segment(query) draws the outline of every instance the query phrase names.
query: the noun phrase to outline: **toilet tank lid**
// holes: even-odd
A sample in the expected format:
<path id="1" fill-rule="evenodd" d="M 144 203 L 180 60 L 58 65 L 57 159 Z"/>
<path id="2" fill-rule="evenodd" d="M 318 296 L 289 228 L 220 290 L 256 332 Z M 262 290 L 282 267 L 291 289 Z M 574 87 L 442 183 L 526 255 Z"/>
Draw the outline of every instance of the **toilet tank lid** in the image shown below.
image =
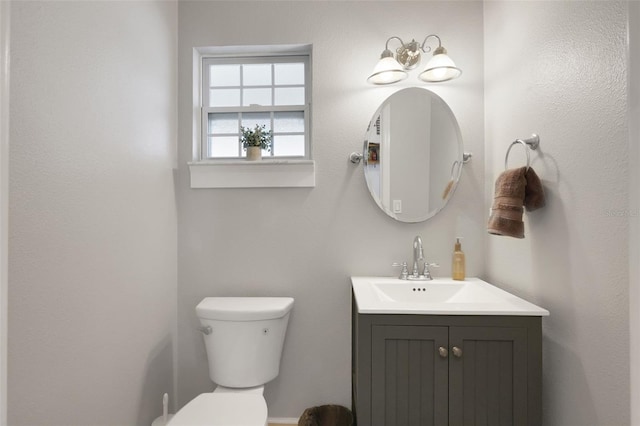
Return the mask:
<path id="1" fill-rule="evenodd" d="M 286 315 L 293 307 L 294 299 L 290 297 L 206 297 L 196 306 L 196 313 L 199 318 L 207 319 L 237 321 L 248 321 L 272 319 L 280 318 Z"/>

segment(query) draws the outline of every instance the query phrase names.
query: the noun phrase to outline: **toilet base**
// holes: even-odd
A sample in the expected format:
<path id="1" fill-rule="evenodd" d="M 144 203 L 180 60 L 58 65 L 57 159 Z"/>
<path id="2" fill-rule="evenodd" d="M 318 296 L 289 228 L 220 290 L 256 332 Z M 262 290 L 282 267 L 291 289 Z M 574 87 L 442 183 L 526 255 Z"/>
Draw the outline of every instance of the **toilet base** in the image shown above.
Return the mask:
<path id="1" fill-rule="evenodd" d="M 263 396 L 263 389 L 256 388 L 244 389 L 219 388 L 213 392 L 200 394 L 181 409 L 175 415 L 167 424 L 167 426 L 268 426 L 267 418 L 268 414 L 265 400 Z"/>

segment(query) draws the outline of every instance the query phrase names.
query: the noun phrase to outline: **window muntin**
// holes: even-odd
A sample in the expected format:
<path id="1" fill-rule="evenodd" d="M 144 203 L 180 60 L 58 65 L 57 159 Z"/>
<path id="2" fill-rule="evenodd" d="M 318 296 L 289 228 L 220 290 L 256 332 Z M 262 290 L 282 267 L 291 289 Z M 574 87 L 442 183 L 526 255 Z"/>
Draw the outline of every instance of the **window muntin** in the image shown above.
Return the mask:
<path id="1" fill-rule="evenodd" d="M 273 144 L 271 152 L 263 151 L 263 158 L 310 158 L 309 115 L 310 94 L 309 71 L 309 55 L 285 56 L 219 58 L 203 58 L 202 123 L 202 140 L 201 153 L 202 159 L 237 159 L 247 156 L 239 140 L 241 126 L 253 128 L 257 125 L 265 125 L 267 129 L 273 131 Z"/>

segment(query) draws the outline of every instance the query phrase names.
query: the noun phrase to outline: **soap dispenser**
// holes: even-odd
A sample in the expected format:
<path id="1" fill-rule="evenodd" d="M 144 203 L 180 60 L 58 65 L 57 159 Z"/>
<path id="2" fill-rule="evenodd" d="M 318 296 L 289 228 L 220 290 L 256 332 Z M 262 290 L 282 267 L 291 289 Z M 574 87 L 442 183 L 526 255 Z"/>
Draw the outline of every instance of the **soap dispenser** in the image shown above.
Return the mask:
<path id="1" fill-rule="evenodd" d="M 462 238 L 457 236 L 452 259 L 452 280 L 465 280 L 465 255 L 461 249 L 461 245 L 460 240 Z"/>

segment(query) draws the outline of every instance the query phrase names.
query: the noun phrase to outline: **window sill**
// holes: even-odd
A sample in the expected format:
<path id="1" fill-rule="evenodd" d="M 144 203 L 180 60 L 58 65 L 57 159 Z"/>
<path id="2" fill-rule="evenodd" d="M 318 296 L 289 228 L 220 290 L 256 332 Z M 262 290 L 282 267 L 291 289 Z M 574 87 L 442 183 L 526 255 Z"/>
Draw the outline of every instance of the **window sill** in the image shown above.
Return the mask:
<path id="1" fill-rule="evenodd" d="M 266 160 L 260 161 L 232 160 L 230 161 L 201 161 L 188 163 L 190 172 L 191 188 L 195 189 L 212 188 L 254 188 L 315 187 L 315 162 L 311 160 Z"/>

